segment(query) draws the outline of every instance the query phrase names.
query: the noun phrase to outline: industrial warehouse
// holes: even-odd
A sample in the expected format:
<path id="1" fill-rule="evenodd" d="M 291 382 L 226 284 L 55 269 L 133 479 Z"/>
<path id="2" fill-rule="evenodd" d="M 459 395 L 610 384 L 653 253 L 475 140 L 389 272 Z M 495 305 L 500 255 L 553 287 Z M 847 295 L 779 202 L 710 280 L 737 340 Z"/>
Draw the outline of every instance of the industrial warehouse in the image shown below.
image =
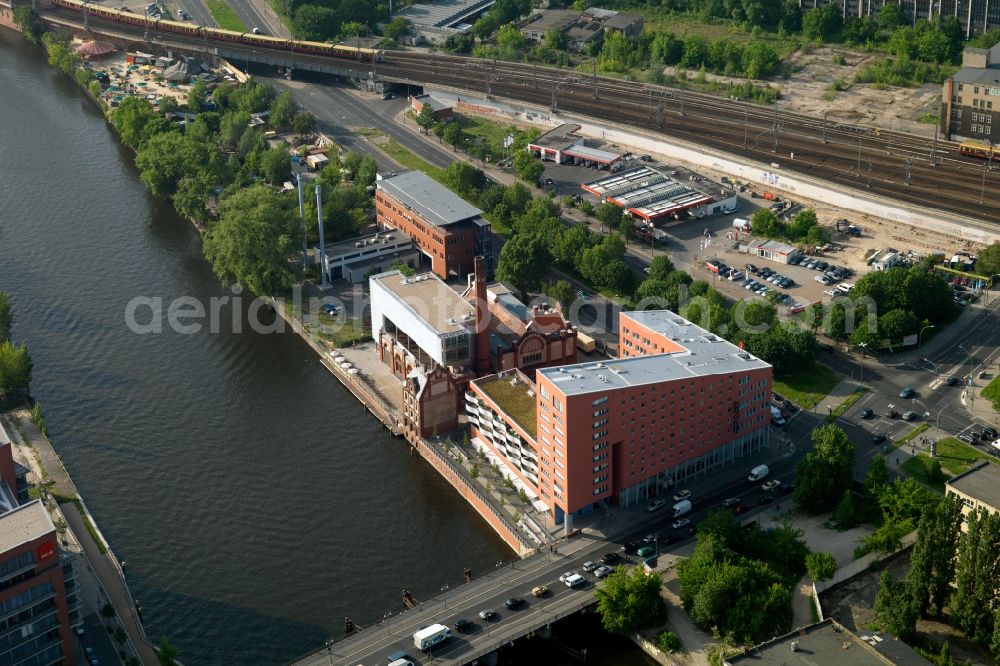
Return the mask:
<path id="1" fill-rule="evenodd" d="M 685 217 L 700 219 L 708 215 L 731 212 L 737 208 L 737 198 L 735 192 L 724 188 L 696 186 L 696 180 L 685 183 L 677 180 L 662 171 L 646 166 L 640 166 L 582 184 L 584 190 L 600 199 L 618 205 L 631 215 L 654 225 L 666 220 L 679 220 Z"/>

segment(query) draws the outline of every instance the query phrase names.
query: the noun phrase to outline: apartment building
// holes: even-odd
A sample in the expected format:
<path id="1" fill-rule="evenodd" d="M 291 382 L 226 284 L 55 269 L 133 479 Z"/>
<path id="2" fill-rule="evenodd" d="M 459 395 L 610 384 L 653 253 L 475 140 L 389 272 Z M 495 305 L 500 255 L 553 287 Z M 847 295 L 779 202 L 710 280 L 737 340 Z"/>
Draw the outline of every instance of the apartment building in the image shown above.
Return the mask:
<path id="1" fill-rule="evenodd" d="M 27 469 L 14 462 L 10 440 L 0 425 L 0 664 L 22 666 L 72 666 L 74 662 L 72 644 L 71 622 L 76 621 L 75 583 L 71 564 L 61 557 L 55 526 L 42 502 L 38 500 L 27 501 Z"/>
<path id="2" fill-rule="evenodd" d="M 1000 144 L 1000 129 L 993 131 L 995 126 L 1000 128 L 1000 42 L 989 49 L 977 48 L 967 48 L 963 54 L 963 66 L 956 74 L 945 81 L 942 88 L 941 131 L 945 138 L 951 140 L 974 140 L 986 144 Z"/>
<path id="3" fill-rule="evenodd" d="M 496 375 L 471 382 L 465 397 L 472 435 L 506 461 L 508 467 L 550 508 L 553 521 L 571 531 L 573 518 L 605 505 L 629 506 L 663 494 L 669 489 L 759 450 L 767 444 L 772 375 L 772 366 L 667 310 L 620 313 L 620 359 L 537 369 L 534 383 L 521 373 Z"/>

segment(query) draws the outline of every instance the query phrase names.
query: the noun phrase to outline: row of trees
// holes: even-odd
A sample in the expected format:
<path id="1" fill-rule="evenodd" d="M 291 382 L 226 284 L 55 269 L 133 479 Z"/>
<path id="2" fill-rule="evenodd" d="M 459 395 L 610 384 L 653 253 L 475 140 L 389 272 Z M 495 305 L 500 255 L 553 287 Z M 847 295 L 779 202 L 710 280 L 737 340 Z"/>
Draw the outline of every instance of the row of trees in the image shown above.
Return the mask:
<path id="1" fill-rule="evenodd" d="M 889 632 L 911 641 L 916 635 L 916 622 L 930 612 L 941 618 L 948 609 L 951 624 L 965 633 L 970 639 L 987 646 L 996 658 L 1000 659 L 1000 608 L 996 608 L 996 600 L 1000 594 L 1000 578 L 997 574 L 997 554 L 1000 550 L 1000 516 L 981 508 L 967 515 L 967 531 L 961 531 L 963 519 L 961 502 L 955 495 L 946 495 L 927 508 L 920 519 L 909 571 L 903 580 L 895 581 L 888 572 L 883 572 L 874 608 L 878 619 Z"/>
<path id="2" fill-rule="evenodd" d="M 830 232 L 819 225 L 815 211 L 811 209 L 804 209 L 800 211 L 789 221 L 781 220 L 771 209 L 761 208 L 754 212 L 751 218 L 753 233 L 771 238 L 777 238 L 787 240 L 793 243 L 802 243 L 808 246 L 822 245 L 830 239 Z"/>
<path id="3" fill-rule="evenodd" d="M 250 127 L 251 114 L 268 111 L 272 128 L 311 132 L 315 123 L 312 115 L 300 109 L 289 92 L 276 95 L 273 90 L 253 80 L 243 85 L 218 87 L 209 95 L 205 87 L 193 85 L 186 102 L 197 118 L 182 126 L 164 117 L 177 107 L 164 99 L 156 111 L 146 99 L 128 96 L 111 114 L 111 119 L 123 141 L 137 150 L 136 163 L 145 186 L 156 196 L 170 199 L 179 213 L 205 226 L 203 250 L 222 280 L 242 283 L 254 294 L 273 294 L 294 283 L 298 263 L 289 259 L 301 249 L 302 230 L 295 198 L 283 194 L 275 187 L 291 178 L 291 149 L 284 142 L 269 148 L 262 127 Z M 324 215 L 326 235 L 333 240 L 354 234 L 366 223 L 370 197 L 365 189 L 374 183 L 377 168 L 373 158 L 346 152 L 343 156 L 333 155 L 331 162 L 308 187 L 305 234 L 318 239 L 314 190 L 318 186 L 324 189 Z M 342 180 L 345 174 L 353 181 L 349 185 Z"/>

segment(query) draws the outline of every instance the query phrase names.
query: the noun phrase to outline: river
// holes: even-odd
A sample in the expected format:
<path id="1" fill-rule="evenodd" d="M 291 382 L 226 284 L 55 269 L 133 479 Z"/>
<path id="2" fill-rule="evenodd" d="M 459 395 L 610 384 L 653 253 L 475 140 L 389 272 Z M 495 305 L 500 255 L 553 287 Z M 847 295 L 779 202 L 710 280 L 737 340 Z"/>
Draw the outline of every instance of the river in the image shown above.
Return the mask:
<path id="1" fill-rule="evenodd" d="M 481 572 L 514 555 L 429 466 L 388 434 L 320 364 L 314 353 L 294 334 L 212 332 L 138 335 L 125 326 L 126 306 L 133 297 L 194 298 L 204 303 L 233 293 L 221 286 L 203 259 L 194 229 L 145 192 L 131 161 L 97 111 L 73 83 L 44 64 L 43 54 L 13 33 L 0 28 L 0 289 L 10 292 L 16 319 L 13 337 L 28 344 L 35 363 L 32 393 L 42 404 L 53 441 L 101 528 L 122 561 L 134 595 L 141 601 L 149 638 L 170 637 L 185 665 L 281 664 L 341 634 L 345 615 L 364 625 L 400 608 L 403 587 L 423 600 L 462 580 L 463 566 Z"/>

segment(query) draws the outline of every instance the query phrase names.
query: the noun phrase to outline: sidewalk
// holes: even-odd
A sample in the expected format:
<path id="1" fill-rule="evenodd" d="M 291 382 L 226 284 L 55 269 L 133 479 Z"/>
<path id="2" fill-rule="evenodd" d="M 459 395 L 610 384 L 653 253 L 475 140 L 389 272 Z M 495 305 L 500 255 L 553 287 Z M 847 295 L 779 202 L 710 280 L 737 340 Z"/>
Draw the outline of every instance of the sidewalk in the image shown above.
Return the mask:
<path id="1" fill-rule="evenodd" d="M 146 641 L 145 634 L 138 620 L 134 602 L 127 588 L 120 565 L 107 544 L 103 544 L 107 552 L 103 554 L 88 529 L 87 520 L 93 520 L 81 513 L 85 508 L 76 487 L 48 439 L 43 436 L 36 425 L 32 422 L 24 409 L 6 415 L 8 420 L 16 425 L 8 430 L 10 436 L 18 446 L 27 448 L 34 452 L 35 456 L 29 456 L 27 461 L 37 479 L 40 465 L 43 476 L 48 483 L 47 493 L 60 498 L 67 498 L 72 501 L 59 503 L 68 526 L 82 549 L 82 553 L 89 567 L 98 580 L 106 598 L 116 610 L 117 616 L 144 666 L 158 666 L 157 654 Z"/>

